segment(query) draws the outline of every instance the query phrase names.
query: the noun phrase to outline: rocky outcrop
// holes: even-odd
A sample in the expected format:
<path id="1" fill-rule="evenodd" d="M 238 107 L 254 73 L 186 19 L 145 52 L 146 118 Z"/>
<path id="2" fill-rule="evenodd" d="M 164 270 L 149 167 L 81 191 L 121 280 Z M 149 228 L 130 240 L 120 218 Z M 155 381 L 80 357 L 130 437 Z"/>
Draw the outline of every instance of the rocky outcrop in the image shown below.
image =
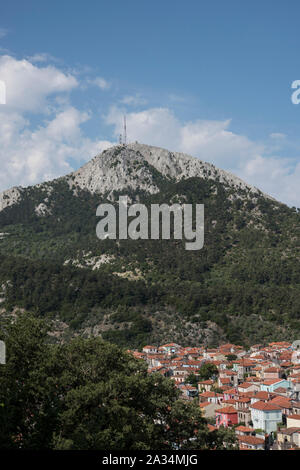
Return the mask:
<path id="1" fill-rule="evenodd" d="M 0 211 L 1 211 L 7 207 L 12 205 L 16 203 L 21 199 L 21 195 L 23 190 L 23 188 L 19 187 L 14 187 L 12 188 L 7 190 L 1 193 L 0 194 Z"/>
<path id="2" fill-rule="evenodd" d="M 230 188 L 247 190 L 253 196 L 263 194 L 260 190 L 246 183 L 234 175 L 199 159 L 182 153 L 172 152 L 162 148 L 136 143 L 125 145 L 118 145 L 107 149 L 77 170 L 52 182 L 65 180 L 76 195 L 79 189 L 97 194 L 107 194 L 109 199 L 113 200 L 113 191 L 120 191 L 129 188 L 134 191 L 140 190 L 153 194 L 159 192 L 153 173 L 154 169 L 163 176 L 176 181 L 193 177 L 216 180 Z M 24 190 L 20 187 L 15 187 L 0 194 L 0 211 L 19 201 Z M 46 215 L 50 210 L 42 199 L 36 207 L 36 213 L 40 216 Z M 38 184 L 36 188 L 50 194 L 53 189 L 50 182 Z"/>

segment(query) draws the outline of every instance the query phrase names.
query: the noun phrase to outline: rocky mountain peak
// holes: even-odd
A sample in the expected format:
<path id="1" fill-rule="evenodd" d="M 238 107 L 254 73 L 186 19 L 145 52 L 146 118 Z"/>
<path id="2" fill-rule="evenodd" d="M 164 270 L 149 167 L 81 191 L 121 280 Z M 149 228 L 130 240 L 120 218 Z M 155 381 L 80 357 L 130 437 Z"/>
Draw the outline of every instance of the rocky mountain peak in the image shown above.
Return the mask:
<path id="1" fill-rule="evenodd" d="M 229 188 L 246 190 L 254 196 L 264 193 L 228 172 L 217 168 L 211 164 L 189 155 L 135 142 L 127 145 L 117 145 L 109 148 L 96 156 L 77 170 L 65 176 L 49 182 L 39 184 L 34 187 L 48 194 L 53 190 L 53 183 L 60 181 L 66 181 L 76 196 L 78 189 L 86 190 L 93 194 L 109 194 L 115 191 L 121 191 L 125 189 L 140 190 L 153 194 L 160 192 L 153 174 L 157 172 L 166 178 L 177 182 L 183 179 L 194 177 L 218 181 Z M 25 190 L 21 187 L 15 187 L 0 193 L 0 211 L 18 202 Z M 44 199 L 39 202 L 45 204 Z"/>
<path id="2" fill-rule="evenodd" d="M 217 168 L 211 164 L 189 155 L 135 142 L 125 146 L 121 145 L 115 146 L 108 149 L 96 156 L 89 162 L 76 171 L 67 176 L 68 181 L 71 186 L 78 186 L 82 189 L 87 189 L 93 193 L 104 193 L 115 190 L 121 190 L 128 187 L 134 190 L 141 189 L 153 194 L 160 191 L 154 182 L 151 170 L 151 166 L 165 177 L 176 181 L 193 177 L 198 177 L 208 179 L 217 180 L 225 185 L 239 189 L 246 189 L 253 193 L 262 193 L 258 189 L 246 183 L 241 179 L 230 173 Z"/>

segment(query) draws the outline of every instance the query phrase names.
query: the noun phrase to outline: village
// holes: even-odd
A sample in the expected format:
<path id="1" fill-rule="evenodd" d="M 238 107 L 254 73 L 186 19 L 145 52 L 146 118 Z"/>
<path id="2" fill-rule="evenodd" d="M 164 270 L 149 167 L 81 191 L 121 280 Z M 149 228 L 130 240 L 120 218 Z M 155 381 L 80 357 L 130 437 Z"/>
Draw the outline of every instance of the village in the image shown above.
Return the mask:
<path id="1" fill-rule="evenodd" d="M 149 374 L 156 372 L 174 381 L 176 386 L 181 392 L 182 400 L 197 400 L 211 432 L 221 426 L 234 429 L 240 450 L 293 450 L 300 449 L 300 340 L 293 343 L 285 342 L 272 342 L 266 345 L 257 344 L 252 346 L 247 350 L 241 346 L 232 344 L 224 344 L 216 348 L 210 349 L 206 347 L 184 347 L 174 343 L 165 344 L 160 346 L 146 345 L 141 351 L 129 351 L 137 358 L 146 361 Z"/>

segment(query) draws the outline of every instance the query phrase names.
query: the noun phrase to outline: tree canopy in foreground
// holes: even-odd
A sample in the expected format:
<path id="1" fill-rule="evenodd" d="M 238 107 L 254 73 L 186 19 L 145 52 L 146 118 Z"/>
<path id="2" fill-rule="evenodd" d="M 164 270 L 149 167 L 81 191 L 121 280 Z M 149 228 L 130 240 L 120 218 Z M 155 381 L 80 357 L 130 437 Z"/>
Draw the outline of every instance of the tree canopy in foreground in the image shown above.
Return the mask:
<path id="1" fill-rule="evenodd" d="M 218 449 L 235 447 L 235 439 L 233 434 L 228 430 L 210 431 L 197 403 L 185 401 L 179 398 L 179 393 L 172 381 L 158 374 L 148 374 L 146 364 L 115 345 L 105 342 L 99 338 L 86 339 L 77 338 L 66 344 L 57 345 L 50 344 L 45 323 L 33 315 L 23 314 L 12 324 L 7 324 L 0 336 L 7 344 L 7 364 L 0 366 L 0 449 L 58 449 L 125 450 L 201 449 Z"/>

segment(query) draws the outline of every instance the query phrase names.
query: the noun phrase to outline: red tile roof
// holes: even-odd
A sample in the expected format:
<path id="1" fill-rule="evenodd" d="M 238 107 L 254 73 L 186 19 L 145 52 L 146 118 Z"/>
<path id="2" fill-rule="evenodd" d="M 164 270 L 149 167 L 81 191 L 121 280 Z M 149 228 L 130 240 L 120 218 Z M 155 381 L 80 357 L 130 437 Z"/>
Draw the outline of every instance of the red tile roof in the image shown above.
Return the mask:
<path id="1" fill-rule="evenodd" d="M 237 412 L 238 411 L 234 408 L 230 406 L 222 408 L 221 408 L 217 410 L 215 410 L 215 413 L 228 414 L 236 414 Z"/>
<path id="2" fill-rule="evenodd" d="M 264 380 L 263 383 L 265 385 L 271 385 L 279 382 L 283 380 L 284 379 L 267 379 L 269 380 Z"/>
<path id="3" fill-rule="evenodd" d="M 264 445 L 265 441 L 264 439 L 255 437 L 256 436 L 238 436 L 238 440 L 243 443 L 245 443 L 251 445 L 260 445 L 258 444 Z"/>
<path id="4" fill-rule="evenodd" d="M 249 406 L 252 408 L 259 410 L 266 411 L 277 410 L 281 410 L 281 408 L 277 405 L 273 403 L 269 402 L 266 403 L 262 401 L 259 401 Z"/>
<path id="5" fill-rule="evenodd" d="M 248 427 L 241 425 L 237 427 L 236 426 L 235 431 L 248 432 L 252 432 L 255 430 L 252 428 Z"/>
<path id="6" fill-rule="evenodd" d="M 287 409 L 292 408 L 291 402 L 289 398 L 278 396 L 272 399 L 271 402 L 276 404 L 282 408 L 286 408 Z"/>
<path id="7" fill-rule="evenodd" d="M 300 415 L 294 414 L 290 415 L 289 414 L 287 418 L 293 419 L 300 420 Z"/>
<path id="8" fill-rule="evenodd" d="M 268 400 L 269 398 L 269 392 L 263 391 L 258 391 L 254 396 L 254 398 L 257 398 L 261 400 Z"/>

